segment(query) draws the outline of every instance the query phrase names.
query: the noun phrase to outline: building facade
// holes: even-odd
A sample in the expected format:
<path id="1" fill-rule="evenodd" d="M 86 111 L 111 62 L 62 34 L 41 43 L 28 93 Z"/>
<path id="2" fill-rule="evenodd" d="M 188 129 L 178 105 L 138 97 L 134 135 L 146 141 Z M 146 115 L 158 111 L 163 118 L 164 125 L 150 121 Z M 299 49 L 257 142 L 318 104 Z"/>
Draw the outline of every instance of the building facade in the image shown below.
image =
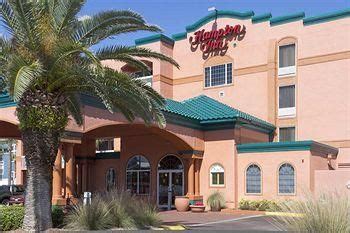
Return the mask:
<path id="1" fill-rule="evenodd" d="M 187 195 L 192 200 L 204 200 L 217 189 L 224 194 L 228 207 L 237 207 L 240 199 L 289 199 L 300 198 L 307 192 L 317 193 L 330 191 L 350 194 L 350 9 L 312 17 L 305 17 L 304 12 L 274 18 L 270 14 L 256 15 L 252 12 L 217 11 L 185 27 L 184 31 L 170 37 L 160 34 L 135 40 L 136 46 L 148 48 L 174 58 L 180 65 L 179 70 L 166 62 L 155 60 L 142 60 L 150 68 L 150 72 L 141 72 L 130 66 L 109 60 L 105 65 L 130 74 L 145 81 L 166 98 L 166 106 L 163 110 L 168 123 L 164 129 L 153 126 L 146 126 L 139 120 L 129 124 L 121 114 L 110 114 L 97 100 L 87 96 L 82 96 L 84 119 L 82 127 L 69 121 L 55 164 L 53 186 L 54 202 L 62 204 L 67 196 L 79 197 L 85 191 L 107 191 L 115 187 L 132 192 L 137 195 L 149 197 L 161 207 L 173 206 L 175 196 Z M 14 104 L 4 93 L 0 99 L 0 138 L 20 138 Z M 25 183 L 25 167 L 19 141 L 16 164 L 16 183 Z"/>

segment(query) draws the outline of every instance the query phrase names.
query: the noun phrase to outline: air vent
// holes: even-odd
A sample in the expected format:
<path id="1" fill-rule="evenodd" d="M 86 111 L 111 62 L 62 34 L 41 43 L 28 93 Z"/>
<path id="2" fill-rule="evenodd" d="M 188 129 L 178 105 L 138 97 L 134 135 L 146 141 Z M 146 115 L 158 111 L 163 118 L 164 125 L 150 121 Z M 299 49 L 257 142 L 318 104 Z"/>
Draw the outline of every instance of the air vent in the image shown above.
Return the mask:
<path id="1" fill-rule="evenodd" d="M 219 93 L 219 97 L 224 97 L 225 95 L 224 91 L 220 91 Z"/>

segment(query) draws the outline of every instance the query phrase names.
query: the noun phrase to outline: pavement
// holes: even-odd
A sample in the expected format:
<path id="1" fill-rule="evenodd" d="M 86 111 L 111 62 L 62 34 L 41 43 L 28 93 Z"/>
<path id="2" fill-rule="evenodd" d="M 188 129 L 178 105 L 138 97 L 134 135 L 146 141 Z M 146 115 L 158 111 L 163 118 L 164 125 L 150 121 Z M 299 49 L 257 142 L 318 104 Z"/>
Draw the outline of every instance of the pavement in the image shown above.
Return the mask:
<path id="1" fill-rule="evenodd" d="M 236 210 L 217 212 L 191 213 L 193 212 L 177 212 L 175 209 L 170 211 L 165 211 L 160 213 L 160 216 L 164 223 L 164 225 L 173 226 L 177 226 L 181 225 L 190 230 L 226 230 L 259 232 L 264 231 L 283 231 L 284 227 L 275 217 L 271 216 L 267 216 L 264 212 L 254 211 L 244 211 Z"/>

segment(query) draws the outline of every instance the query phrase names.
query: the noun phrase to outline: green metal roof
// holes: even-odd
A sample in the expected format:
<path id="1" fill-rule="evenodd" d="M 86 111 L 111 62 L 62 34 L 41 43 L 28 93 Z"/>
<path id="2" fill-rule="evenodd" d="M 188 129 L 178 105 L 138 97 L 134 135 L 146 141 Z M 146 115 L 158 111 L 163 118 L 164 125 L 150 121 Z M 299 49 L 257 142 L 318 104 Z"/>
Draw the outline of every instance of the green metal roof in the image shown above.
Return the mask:
<path id="1" fill-rule="evenodd" d="M 331 154 L 336 155 L 338 154 L 338 149 L 334 147 L 325 144 L 310 140 L 306 140 L 304 141 L 300 141 L 278 142 L 270 142 L 254 143 L 250 143 L 237 145 L 237 149 L 238 153 L 253 153 L 270 152 L 293 151 L 313 151 L 323 155 Z"/>
<path id="2" fill-rule="evenodd" d="M 196 97 L 180 102 L 169 99 L 166 100 L 166 107 L 162 110 L 165 112 L 176 114 L 181 116 L 198 122 L 202 126 L 210 124 L 224 123 L 238 123 L 246 125 L 250 125 L 261 128 L 268 131 L 273 131 L 275 128 L 275 126 L 269 123 L 251 115 L 238 110 L 220 102 L 209 97 L 204 95 L 201 95 Z"/>

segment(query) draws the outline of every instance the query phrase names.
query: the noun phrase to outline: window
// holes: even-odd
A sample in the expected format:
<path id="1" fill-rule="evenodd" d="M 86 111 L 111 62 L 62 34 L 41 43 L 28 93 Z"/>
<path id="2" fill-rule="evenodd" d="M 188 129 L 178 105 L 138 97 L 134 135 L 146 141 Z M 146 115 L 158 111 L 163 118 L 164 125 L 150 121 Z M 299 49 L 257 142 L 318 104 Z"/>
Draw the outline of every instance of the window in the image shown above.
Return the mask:
<path id="1" fill-rule="evenodd" d="M 0 181 L 3 177 L 4 173 L 4 163 L 2 155 L 0 155 Z"/>
<path id="2" fill-rule="evenodd" d="M 289 86 L 285 86 L 279 87 L 279 109 L 278 113 L 279 117 L 294 117 L 296 113 L 295 102 L 295 86 L 293 85 Z"/>
<path id="3" fill-rule="evenodd" d="M 151 70 L 149 71 L 140 71 L 132 73 L 131 76 L 139 80 L 141 80 L 147 84 L 147 85 L 152 87 L 152 85 L 153 71 Z"/>
<path id="4" fill-rule="evenodd" d="M 215 66 L 207 67 L 206 67 L 204 71 L 205 77 L 205 87 L 221 86 L 222 85 L 231 84 L 232 82 L 232 63 L 229 63 L 225 64 Z"/>
<path id="5" fill-rule="evenodd" d="M 246 193 L 251 194 L 260 194 L 261 192 L 261 171 L 260 167 L 254 164 L 248 167 L 246 171 Z"/>
<path id="6" fill-rule="evenodd" d="M 285 76 L 292 75 L 296 73 L 295 58 L 295 44 L 291 44 L 287 45 L 279 46 L 279 64 L 278 75 L 281 76 Z"/>
<path id="7" fill-rule="evenodd" d="M 96 142 L 96 151 L 97 153 L 104 152 L 113 152 L 114 150 L 114 139 L 112 138 L 106 138 L 102 139 L 97 139 Z"/>
<path id="8" fill-rule="evenodd" d="M 217 164 L 214 164 L 210 169 L 210 182 L 211 186 L 224 186 L 224 169 L 221 165 Z"/>
<path id="9" fill-rule="evenodd" d="M 138 155 L 133 157 L 128 161 L 126 174 L 127 176 L 127 188 L 131 193 L 136 194 L 150 194 L 150 166 L 149 162 L 144 156 Z"/>
<path id="10" fill-rule="evenodd" d="M 280 128 L 279 131 L 279 141 L 282 142 L 291 141 L 295 141 L 295 127 L 283 127 L 285 128 Z"/>
<path id="11" fill-rule="evenodd" d="M 106 173 L 106 187 L 107 191 L 111 191 L 114 187 L 115 189 L 116 183 L 116 173 L 114 168 L 109 168 Z"/>
<path id="12" fill-rule="evenodd" d="M 294 167 L 291 165 L 287 163 L 284 164 L 279 167 L 279 179 L 278 190 L 279 194 L 294 194 L 295 192 L 295 174 Z"/>

